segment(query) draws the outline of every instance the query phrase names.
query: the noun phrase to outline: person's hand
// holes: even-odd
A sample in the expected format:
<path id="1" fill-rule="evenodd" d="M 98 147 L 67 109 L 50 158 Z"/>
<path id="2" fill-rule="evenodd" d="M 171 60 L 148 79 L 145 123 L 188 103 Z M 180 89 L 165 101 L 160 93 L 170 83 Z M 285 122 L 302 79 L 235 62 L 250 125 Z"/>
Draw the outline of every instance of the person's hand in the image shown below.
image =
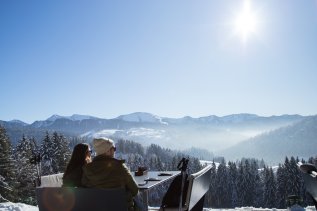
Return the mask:
<path id="1" fill-rule="evenodd" d="M 85 160 L 86 164 L 91 163 L 92 162 L 91 157 L 92 156 L 87 156 Z"/>

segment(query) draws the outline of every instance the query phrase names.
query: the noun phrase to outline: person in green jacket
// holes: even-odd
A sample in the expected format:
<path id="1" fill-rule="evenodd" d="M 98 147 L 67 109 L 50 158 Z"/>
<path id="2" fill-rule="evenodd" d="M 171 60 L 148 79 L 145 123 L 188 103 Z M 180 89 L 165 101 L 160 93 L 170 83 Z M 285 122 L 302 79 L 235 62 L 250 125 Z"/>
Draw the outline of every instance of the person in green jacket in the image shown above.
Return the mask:
<path id="1" fill-rule="evenodd" d="M 111 139 L 103 138 L 98 138 L 93 140 L 93 146 L 97 156 L 93 158 L 92 162 L 84 166 L 83 169 L 82 183 L 85 187 L 98 188 L 104 188 L 104 189 L 121 187 L 126 189 L 127 193 L 128 206 L 129 210 L 134 210 L 133 197 L 137 195 L 138 191 L 138 187 L 130 172 L 127 167 L 124 163 L 124 160 L 120 160 L 113 158 L 116 150 L 114 143 Z"/>

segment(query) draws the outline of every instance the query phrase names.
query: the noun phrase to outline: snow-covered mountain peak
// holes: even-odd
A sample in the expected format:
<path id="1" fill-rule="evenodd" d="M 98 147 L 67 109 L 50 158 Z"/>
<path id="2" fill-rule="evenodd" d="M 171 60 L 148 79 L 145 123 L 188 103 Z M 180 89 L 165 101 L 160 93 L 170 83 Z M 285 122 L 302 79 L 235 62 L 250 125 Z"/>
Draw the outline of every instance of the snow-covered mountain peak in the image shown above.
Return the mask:
<path id="1" fill-rule="evenodd" d="M 65 117 L 55 114 L 53 115 L 47 119 L 45 120 L 48 121 L 54 121 L 58 119 L 64 118 Z"/>
<path id="2" fill-rule="evenodd" d="M 72 116 L 68 117 L 70 119 L 75 121 L 79 121 L 87 119 L 96 119 L 96 117 L 88 116 L 90 115 L 85 115 L 73 114 Z"/>
<path id="3" fill-rule="evenodd" d="M 79 121 L 87 119 L 92 119 L 96 118 L 91 116 L 85 115 L 74 114 L 71 116 L 64 116 L 56 115 L 57 114 L 53 115 L 45 121 L 54 121 L 58 119 L 68 119 L 74 121 Z"/>
<path id="4" fill-rule="evenodd" d="M 24 126 L 28 125 L 28 124 L 20 120 L 15 119 L 8 122 L 10 122 L 11 123 L 20 125 Z"/>
<path id="5" fill-rule="evenodd" d="M 140 122 L 147 123 L 156 123 L 165 124 L 167 125 L 168 123 L 163 121 L 161 117 L 149 113 L 143 112 L 136 112 L 134 113 L 133 113 L 125 115 L 120 115 L 120 116 L 116 118 L 119 119 L 129 122 L 137 122 L 142 123 Z"/>

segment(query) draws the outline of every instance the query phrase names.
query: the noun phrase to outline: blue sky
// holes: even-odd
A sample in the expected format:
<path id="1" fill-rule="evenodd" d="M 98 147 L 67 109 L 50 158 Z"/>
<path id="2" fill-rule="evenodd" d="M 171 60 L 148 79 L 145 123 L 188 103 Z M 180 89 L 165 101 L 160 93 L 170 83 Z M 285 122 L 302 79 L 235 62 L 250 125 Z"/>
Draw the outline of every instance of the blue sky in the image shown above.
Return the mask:
<path id="1" fill-rule="evenodd" d="M 220 116 L 237 113 L 252 113 L 265 116 L 288 114 L 315 115 L 317 106 L 317 0 L 302 1 L 292 0 L 247 1 L 257 25 L 244 40 L 237 30 L 236 20 L 243 11 L 246 1 L 228 0 L 172 1 L 166 0 L 78 1 L 18 1 L 2 0 L 0 4 L 0 100 L 0 120 L 18 119 L 30 123 L 36 120 L 43 120 L 54 114 L 65 115 L 82 114 L 108 118 L 139 111 L 148 112 L 161 116 L 171 117 L 216 115 Z"/>

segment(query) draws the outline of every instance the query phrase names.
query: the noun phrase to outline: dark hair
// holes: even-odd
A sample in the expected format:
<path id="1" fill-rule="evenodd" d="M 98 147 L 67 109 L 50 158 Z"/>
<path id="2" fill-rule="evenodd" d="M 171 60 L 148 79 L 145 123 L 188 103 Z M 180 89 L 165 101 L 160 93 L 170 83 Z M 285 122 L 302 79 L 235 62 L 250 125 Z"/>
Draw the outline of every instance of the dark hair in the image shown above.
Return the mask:
<path id="1" fill-rule="evenodd" d="M 89 145 L 85 143 L 80 143 L 75 146 L 73 151 L 72 154 L 71 158 L 67 166 L 63 177 L 70 173 L 75 169 L 83 166 L 86 162 L 85 160 L 86 156 L 86 155 L 89 149 Z"/>

